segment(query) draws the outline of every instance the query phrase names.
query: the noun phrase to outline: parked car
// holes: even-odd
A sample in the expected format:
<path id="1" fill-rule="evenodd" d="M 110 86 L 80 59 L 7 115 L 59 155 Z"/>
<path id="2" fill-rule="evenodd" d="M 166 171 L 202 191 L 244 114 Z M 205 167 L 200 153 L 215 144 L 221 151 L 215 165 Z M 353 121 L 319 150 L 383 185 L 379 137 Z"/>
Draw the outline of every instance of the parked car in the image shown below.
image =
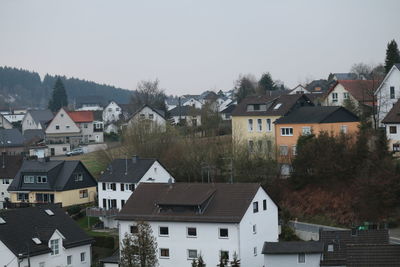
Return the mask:
<path id="1" fill-rule="evenodd" d="M 79 155 L 84 153 L 84 152 L 83 148 L 79 147 L 65 153 L 67 154 L 64 155 L 68 156 Z"/>

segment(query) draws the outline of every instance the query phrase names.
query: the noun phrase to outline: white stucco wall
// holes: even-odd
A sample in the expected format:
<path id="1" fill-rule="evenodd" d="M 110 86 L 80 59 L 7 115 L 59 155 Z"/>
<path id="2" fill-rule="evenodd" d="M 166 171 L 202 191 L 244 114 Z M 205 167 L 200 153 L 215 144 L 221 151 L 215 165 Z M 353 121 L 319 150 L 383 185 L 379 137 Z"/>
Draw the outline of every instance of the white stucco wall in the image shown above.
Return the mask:
<path id="1" fill-rule="evenodd" d="M 378 103 L 378 116 L 379 126 L 382 127 L 381 122 L 394 105 L 400 98 L 400 72 L 395 66 L 388 74 L 387 76 L 376 92 L 376 95 Z M 394 86 L 395 94 L 395 98 L 393 99 L 390 98 L 390 87 Z"/>
<path id="2" fill-rule="evenodd" d="M 30 113 L 28 111 L 23 118 L 22 121 L 22 132 L 29 129 L 42 129 L 40 123 L 36 124 L 33 119 Z"/>
<path id="3" fill-rule="evenodd" d="M 116 102 L 112 101 L 105 107 L 105 108 L 103 111 L 103 119 L 104 123 L 110 123 L 108 122 L 118 121 L 121 114 L 122 114 L 122 110 L 121 108 Z"/>
<path id="4" fill-rule="evenodd" d="M 265 259 L 264 266 L 267 267 L 294 267 L 298 266 L 305 267 L 318 267 L 320 266 L 321 254 L 317 253 L 313 253 L 315 254 L 305 254 L 305 262 L 303 263 L 299 263 L 298 260 L 298 254 L 278 254 L 274 255 L 268 254 L 264 255 L 264 261 Z"/>
<path id="5" fill-rule="evenodd" d="M 325 100 L 323 104 L 327 106 L 344 106 L 344 100 L 345 102 L 344 94 L 347 93 L 349 94 L 349 98 L 357 105 L 358 105 L 358 101 L 341 85 L 341 84 L 337 84 L 333 90 L 329 93 Z M 337 93 L 338 96 L 337 101 L 334 102 L 332 96 L 333 93 Z"/>
<path id="6" fill-rule="evenodd" d="M 387 138 L 389 142 L 388 147 L 389 145 L 388 149 L 391 151 L 393 151 L 393 144 L 395 143 L 399 143 L 400 141 L 400 124 L 385 124 L 386 134 Z M 397 131 L 397 133 L 390 133 L 390 127 L 396 127 Z"/>
<path id="7" fill-rule="evenodd" d="M 198 109 L 201 109 L 202 107 L 202 103 L 199 101 L 193 98 L 190 98 L 186 100 L 182 103 L 182 106 L 193 106 Z"/>
<path id="8" fill-rule="evenodd" d="M 46 130 L 46 134 L 65 134 L 76 133 L 80 133 L 80 129 L 79 128 L 67 113 L 64 109 L 60 109 L 59 111 L 48 126 Z M 56 126 L 60 127 L 59 128 L 58 130 Z"/>
<path id="9" fill-rule="evenodd" d="M 4 208 L 3 207 L 3 204 L 5 200 L 5 198 L 10 198 L 10 195 L 8 191 L 7 190 L 9 186 L 13 180 L 14 177 L 9 177 L 9 179 L 5 178 L 0 179 L 0 209 Z M 6 183 L 6 180 L 8 180 L 8 183 Z"/>
<path id="10" fill-rule="evenodd" d="M 141 119 L 141 114 L 145 115 L 144 116 L 144 119 L 153 121 L 155 124 L 164 128 L 165 128 L 166 124 L 166 120 L 156 112 L 150 108 L 146 106 L 143 109 L 136 113 L 134 117 L 133 116 L 129 122 L 129 125 L 132 126 Z M 153 119 L 150 119 L 150 114 L 154 115 L 153 116 Z"/>

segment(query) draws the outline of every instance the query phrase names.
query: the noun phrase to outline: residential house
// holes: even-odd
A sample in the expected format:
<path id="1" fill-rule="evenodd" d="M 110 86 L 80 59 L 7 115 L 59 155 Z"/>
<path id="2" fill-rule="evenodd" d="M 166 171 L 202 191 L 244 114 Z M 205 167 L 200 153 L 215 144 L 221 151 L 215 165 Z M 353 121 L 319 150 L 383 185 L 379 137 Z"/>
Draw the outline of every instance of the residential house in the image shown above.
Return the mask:
<path id="1" fill-rule="evenodd" d="M 76 222 L 67 215 L 64 210 L 54 205 L 46 205 L 39 207 L 33 207 L 21 209 L 8 210 L 0 213 L 0 262 L 2 266 L 14 267 L 27 266 L 49 267 L 60 266 L 72 266 L 91 267 L 91 247 L 94 240 L 83 231 Z"/>
<path id="2" fill-rule="evenodd" d="M 233 142 L 236 144 L 247 144 L 250 151 L 260 151 L 270 154 L 274 152 L 275 131 L 275 127 L 274 123 L 277 119 L 302 106 L 312 106 L 313 104 L 307 96 L 298 94 L 290 95 L 286 95 L 277 96 L 277 97 L 268 95 L 244 98 L 236 107 L 232 113 L 232 132 Z"/>
<path id="3" fill-rule="evenodd" d="M 353 134 L 358 131 L 359 119 L 355 114 L 342 107 L 335 107 L 315 106 L 313 107 L 301 107 L 295 110 L 283 117 L 278 119 L 274 122 L 275 126 L 275 139 L 277 151 L 277 157 L 278 161 L 281 165 L 281 171 L 282 175 L 289 175 L 290 169 L 291 161 L 296 154 L 296 146 L 298 138 L 302 135 L 307 135 L 313 133 L 318 134 L 322 131 L 324 131 L 334 135 L 339 135 L 340 133 Z"/>
<path id="4" fill-rule="evenodd" d="M 329 81 L 328 80 L 320 79 L 318 80 L 314 80 L 309 83 L 305 86 L 306 90 L 311 94 L 323 94 L 327 92 L 335 83 L 337 81 L 333 80 Z"/>
<path id="5" fill-rule="evenodd" d="M 379 86 L 378 81 L 368 80 L 338 80 L 325 95 L 323 105 L 328 106 L 349 106 L 347 102 L 350 101 L 354 103 L 355 107 L 359 109 L 363 108 L 367 108 L 371 109 L 376 104 L 376 100 L 374 96 L 375 89 Z"/>
<path id="6" fill-rule="evenodd" d="M 9 129 L 13 128 L 13 127 L 12 123 L 5 118 L 5 115 L 1 114 L 0 115 L 0 129 Z"/>
<path id="7" fill-rule="evenodd" d="M 53 114 L 50 110 L 46 109 L 47 110 L 28 110 L 25 115 L 22 121 L 22 132 L 23 132 L 28 129 L 40 129 L 45 130 L 47 126 L 48 122 L 49 122 L 53 119 L 54 115 Z"/>
<path id="8" fill-rule="evenodd" d="M 4 204 L 5 202 L 9 201 L 10 197 L 8 190 L 8 188 L 15 176 L 19 170 L 22 164 L 22 156 L 11 156 L 2 154 L 0 160 L 0 209 L 3 209 L 5 207 Z"/>
<path id="9" fill-rule="evenodd" d="M 12 109 L 10 108 L 9 110 L 0 112 L 4 117 L 4 118 L 8 120 L 11 124 L 14 123 L 22 122 L 23 119 L 26 113 L 26 110 L 24 109 Z"/>
<path id="10" fill-rule="evenodd" d="M 378 109 L 377 112 L 378 123 L 379 127 L 384 127 L 382 121 L 386 116 L 400 97 L 400 63 L 394 64 L 381 83 L 375 92 L 375 97 L 376 95 Z"/>
<path id="11" fill-rule="evenodd" d="M 320 267 L 320 263 L 322 255 L 324 251 L 324 242 L 308 241 L 293 241 L 291 242 L 265 242 L 262 250 L 262 254 L 264 254 L 264 267 L 292 267 L 299 266 L 316 267 Z"/>
<path id="12" fill-rule="evenodd" d="M 307 94 L 312 93 L 308 91 L 305 87 L 300 84 L 298 85 L 293 89 L 291 90 L 289 94 Z"/>
<path id="13" fill-rule="evenodd" d="M 27 150 L 29 150 L 29 156 L 33 157 L 42 158 L 50 156 L 49 150 L 47 145 L 45 143 L 45 134 L 44 130 L 38 129 L 34 130 L 32 129 L 31 129 L 24 131 L 23 136 L 25 140 L 25 145 L 27 146 Z"/>
<path id="14" fill-rule="evenodd" d="M 220 99 L 226 99 L 223 102 L 218 105 L 218 112 L 221 112 L 230 106 L 234 105 L 235 106 L 237 105 L 237 101 L 226 97 L 221 97 L 220 95 Z"/>
<path id="15" fill-rule="evenodd" d="M 81 111 L 102 111 L 105 103 L 105 101 L 103 97 L 98 95 L 94 95 L 90 96 L 80 96 L 75 102 L 76 110 Z"/>
<path id="16" fill-rule="evenodd" d="M 114 101 L 110 101 L 108 105 L 104 108 L 102 118 L 103 116 L 103 121 L 106 125 L 112 122 L 116 122 L 120 120 L 122 116 L 122 108 Z"/>
<path id="17" fill-rule="evenodd" d="M 116 159 L 111 162 L 106 171 L 104 171 L 99 179 L 98 186 L 98 191 L 99 207 L 104 211 L 112 210 L 115 209 L 120 210 L 132 194 L 137 186 L 141 183 L 162 183 L 175 182 L 175 180 L 172 176 L 166 169 L 157 159 L 141 158 L 137 156 L 134 156 L 129 159 Z M 112 212 L 108 212 L 110 216 L 99 216 L 104 223 L 104 227 L 117 228 L 117 223 L 112 216 L 116 214 Z M 107 215 L 106 211 L 103 215 Z"/>
<path id="18" fill-rule="evenodd" d="M 236 104 L 232 104 L 228 106 L 220 112 L 221 114 L 222 121 L 223 120 L 231 120 L 232 118 L 232 113 L 234 109 L 235 109 L 237 105 Z"/>
<path id="19" fill-rule="evenodd" d="M 386 136 L 388 140 L 389 144 L 389 150 L 397 153 L 396 154 L 396 155 L 400 154 L 400 141 L 400 100 L 398 100 L 384 118 L 381 122 L 385 127 Z"/>
<path id="20" fill-rule="evenodd" d="M 202 101 L 200 100 L 200 96 L 198 95 L 185 95 L 181 98 L 181 102 L 182 106 L 190 106 L 194 107 L 198 109 L 201 109 L 203 105 Z M 179 103 L 178 104 L 179 106 Z"/>
<path id="21" fill-rule="evenodd" d="M 346 245 L 346 267 L 373 267 L 396 266 L 400 266 L 400 245 L 388 244 L 355 244 L 351 245 Z"/>
<path id="22" fill-rule="evenodd" d="M 25 150 L 25 145 L 24 141 L 25 141 L 21 133 L 18 129 L 14 128 L 10 129 L 0 129 L 0 150 L 4 153 L 8 155 L 20 155 L 24 154 Z"/>
<path id="23" fill-rule="evenodd" d="M 190 106 L 178 106 L 173 109 L 169 111 L 172 120 L 171 120 L 174 124 L 183 123 L 184 123 L 189 126 L 200 126 L 201 124 L 201 110 L 194 108 L 196 107 Z"/>
<path id="24" fill-rule="evenodd" d="M 148 122 L 153 127 L 159 127 L 163 130 L 167 129 L 166 128 L 166 125 L 165 112 L 161 110 L 156 109 L 147 105 L 145 105 L 140 108 L 132 115 L 128 121 L 128 125 L 133 128 L 137 123 L 142 122 Z"/>
<path id="25" fill-rule="evenodd" d="M 82 137 L 82 143 L 86 144 L 93 143 L 100 143 L 104 142 L 103 129 L 103 124 L 100 118 L 95 118 L 95 112 L 91 111 L 67 111 L 69 117 L 73 120 L 76 125 L 80 129 Z"/>
<path id="26" fill-rule="evenodd" d="M 168 111 L 174 108 L 179 105 L 180 99 L 177 97 L 170 96 L 165 99 L 165 104 L 167 108 Z"/>
<path id="27" fill-rule="evenodd" d="M 334 81 L 345 80 L 357 80 L 359 78 L 357 74 L 355 73 L 334 73 L 330 74 L 330 80 L 336 80 Z"/>
<path id="28" fill-rule="evenodd" d="M 24 160 L 20 169 L 14 178 L 8 189 L 10 196 L 11 203 L 21 203 L 25 204 L 40 203 L 61 203 L 62 206 L 68 206 L 89 203 L 95 201 L 97 182 L 83 164 L 79 161 L 49 160 L 47 158 L 43 160 Z"/>
<path id="29" fill-rule="evenodd" d="M 142 221 L 148 222 L 152 229 L 158 245 L 157 251 L 159 264 L 164 267 L 190 266 L 192 260 L 196 258 L 201 254 L 207 266 L 217 266 L 220 256 L 231 261 L 235 252 L 237 254 L 242 266 L 264 266 L 264 258 L 262 251 L 264 242 L 278 242 L 278 207 L 259 184 L 249 183 L 238 184 L 215 183 L 210 184 L 190 183 L 161 184 L 157 183 L 141 183 L 129 199 L 118 216 L 120 241 L 124 238 L 124 234 L 135 232 L 137 222 Z"/>

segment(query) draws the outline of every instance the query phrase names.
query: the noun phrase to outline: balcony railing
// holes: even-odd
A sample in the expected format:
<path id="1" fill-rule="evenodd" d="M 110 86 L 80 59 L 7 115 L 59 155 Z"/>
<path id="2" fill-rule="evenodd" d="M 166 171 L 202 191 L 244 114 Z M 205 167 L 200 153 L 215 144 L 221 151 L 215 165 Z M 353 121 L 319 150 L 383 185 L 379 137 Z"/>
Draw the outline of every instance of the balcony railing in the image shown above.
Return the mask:
<path id="1" fill-rule="evenodd" d="M 114 217 L 118 215 L 119 211 L 119 209 L 115 208 L 110 209 L 106 209 L 98 207 L 90 207 L 86 208 L 86 215 L 92 217 Z"/>

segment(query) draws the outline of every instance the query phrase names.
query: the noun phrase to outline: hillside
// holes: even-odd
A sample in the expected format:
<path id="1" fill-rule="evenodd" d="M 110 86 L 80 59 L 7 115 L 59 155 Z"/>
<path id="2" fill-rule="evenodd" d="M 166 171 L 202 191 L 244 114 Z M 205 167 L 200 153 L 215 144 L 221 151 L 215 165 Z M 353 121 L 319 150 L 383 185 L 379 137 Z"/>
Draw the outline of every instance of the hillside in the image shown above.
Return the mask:
<path id="1" fill-rule="evenodd" d="M 57 76 L 46 75 L 42 81 L 38 73 L 16 68 L 6 67 L 0 67 L 0 107 L 6 107 L 10 106 L 17 107 L 46 107 Z M 69 78 L 62 76 L 61 78 L 66 88 L 68 97 L 70 103 L 79 103 L 79 99 L 86 97 L 86 98 L 95 96 L 100 97 L 104 103 L 113 100 L 125 104 L 129 101 L 132 91 L 108 85 L 100 84 L 90 81 L 83 80 L 75 78 Z"/>

